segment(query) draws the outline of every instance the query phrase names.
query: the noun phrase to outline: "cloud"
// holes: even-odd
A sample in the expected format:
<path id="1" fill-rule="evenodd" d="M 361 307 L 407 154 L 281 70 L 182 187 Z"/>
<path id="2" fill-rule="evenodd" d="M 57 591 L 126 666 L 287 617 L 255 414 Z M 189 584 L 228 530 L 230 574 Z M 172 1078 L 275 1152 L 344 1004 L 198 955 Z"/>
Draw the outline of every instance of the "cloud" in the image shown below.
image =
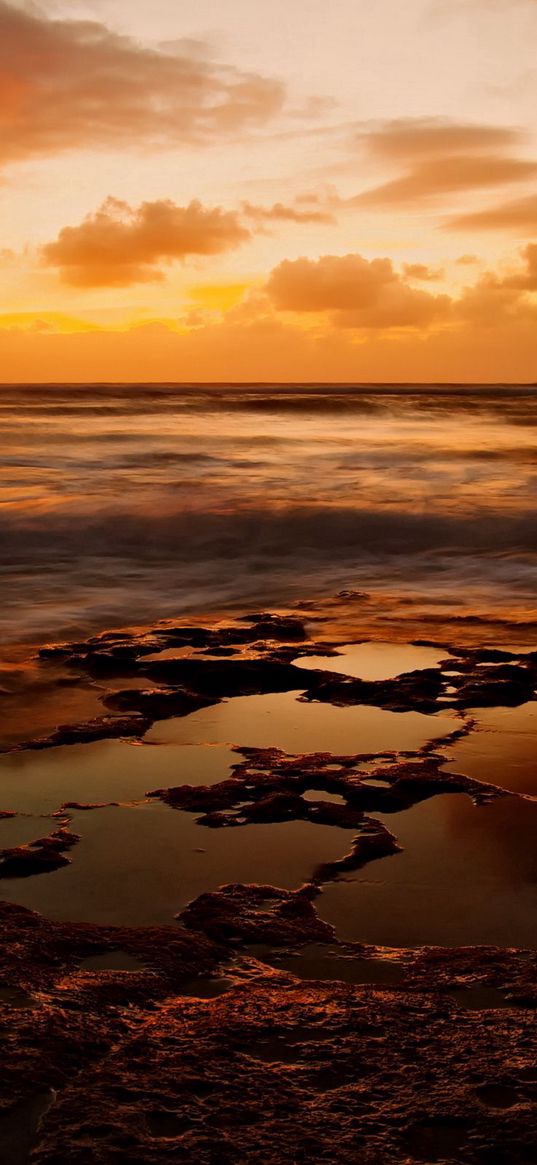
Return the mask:
<path id="1" fill-rule="evenodd" d="M 527 267 L 504 280 L 505 285 L 525 291 L 537 291 L 537 243 L 527 244 L 522 253 L 523 258 Z"/>
<path id="2" fill-rule="evenodd" d="M 109 326 L 88 326 L 85 320 L 26 314 L 25 318 L 6 316 L 0 319 L 0 380 L 7 382 L 176 381 L 179 369 L 183 380 L 218 382 L 225 368 L 228 381 L 395 382 L 425 383 L 450 382 L 537 383 L 536 306 L 530 293 L 537 288 L 537 244 L 530 244 L 507 273 L 487 272 L 456 297 L 438 296 L 409 286 L 387 258 L 367 260 L 358 255 L 286 262 L 275 268 L 264 290 L 255 288 L 240 304 L 232 297 L 223 311 L 202 314 L 194 327 L 188 327 L 188 312 L 178 319 L 147 319 L 144 325 L 110 322 Z"/>
<path id="3" fill-rule="evenodd" d="M 366 191 L 351 200 L 354 206 L 381 206 L 404 203 L 413 203 L 418 200 L 440 195 L 474 189 L 490 187 L 526 180 L 537 174 L 537 163 L 520 159 L 497 156 L 473 157 L 469 155 L 451 155 L 444 157 L 434 157 L 420 163 L 403 176 Z"/>
<path id="4" fill-rule="evenodd" d="M 424 281 L 436 281 L 443 278 L 443 271 L 440 269 L 433 269 L 424 264 L 418 263 L 404 264 L 402 269 L 405 277 L 415 280 Z"/>
<path id="5" fill-rule="evenodd" d="M 399 176 L 361 193 L 349 201 L 348 205 L 378 207 L 409 203 L 442 195 L 524 181 L 537 174 L 537 162 L 510 156 L 504 151 L 517 143 L 521 136 L 517 131 L 502 127 L 450 122 L 439 119 L 416 119 L 390 121 L 367 133 L 361 131 L 357 138 L 366 144 L 369 154 L 378 162 L 404 164 L 406 169 Z"/>
<path id="6" fill-rule="evenodd" d="M 236 214 L 218 208 L 208 209 L 196 200 L 183 208 L 168 200 L 144 202 L 137 209 L 110 197 L 95 214 L 90 215 L 78 226 L 62 228 L 57 239 L 42 248 L 44 263 L 60 269 L 62 279 L 72 285 L 82 287 L 109 286 L 127 286 L 137 283 L 162 279 L 161 265 L 192 255 L 214 255 L 234 248 L 249 237 L 249 232 L 240 224 Z"/>
<path id="7" fill-rule="evenodd" d="M 449 326 L 421 332 L 415 329 L 355 331 L 333 326 L 328 319 L 322 326 L 305 328 L 293 317 L 282 313 L 247 321 L 230 314 L 189 332 L 163 327 L 150 336 L 141 328 L 60 334 L 41 332 L 29 336 L 22 331 L 0 327 L 0 380 L 7 382 L 152 382 L 200 381 L 221 382 L 224 368 L 227 381 L 304 382 L 441 382 L 537 382 L 537 351 L 535 343 L 535 318 L 504 316 L 496 322 L 490 314 L 482 326 L 454 314 Z"/>
<path id="8" fill-rule="evenodd" d="M 279 222 L 306 223 L 323 223 L 330 224 L 335 222 L 334 216 L 328 210 L 305 210 L 278 202 L 269 207 L 259 206 L 244 200 L 242 204 L 242 214 L 259 223 L 274 221 Z"/>
<path id="9" fill-rule="evenodd" d="M 439 118 L 409 118 L 391 120 L 382 124 L 374 130 L 359 131 L 358 138 L 365 141 L 370 152 L 382 158 L 393 160 L 404 160 L 443 156 L 448 154 L 479 153 L 505 148 L 516 143 L 520 137 L 519 132 L 507 127 L 454 122 Z"/>
<path id="10" fill-rule="evenodd" d="M 304 258 L 293 261 L 284 261 L 271 272 L 266 289 L 270 299 L 277 310 L 297 312 L 330 312 L 336 326 L 355 328 L 385 328 L 428 327 L 434 320 L 448 318 L 451 301 L 447 295 L 436 296 L 408 285 L 387 257 L 368 260 L 357 254 L 349 254 L 341 257 L 326 255 L 315 261 Z"/>
<path id="11" fill-rule="evenodd" d="M 524 305 L 521 301 L 521 296 L 491 272 L 486 272 L 477 282 L 464 290 L 456 305 L 455 310 L 458 317 L 471 325 L 496 328 L 510 319 L 519 318 Z"/>
<path id="12" fill-rule="evenodd" d="M 5 163 L 80 148 L 115 148 L 118 144 L 168 146 L 183 142 L 203 142 L 264 122 L 280 110 L 285 93 L 279 81 L 216 63 L 188 40 L 159 48 L 146 47 L 131 38 L 116 33 L 97 21 L 48 19 L 36 9 L 24 11 L 0 0 L 0 114 L 1 134 L 0 157 Z"/>
<path id="13" fill-rule="evenodd" d="M 537 232 L 537 195 L 533 194 L 527 197 L 503 203 L 498 206 L 471 213 L 453 217 L 445 224 L 449 229 L 458 230 L 491 230 L 505 229 L 523 234 Z"/>
<path id="14" fill-rule="evenodd" d="M 527 293 L 537 291 L 537 244 L 529 244 L 522 253 L 524 266 L 516 269 L 510 274 L 502 277 L 492 272 L 485 272 L 475 284 L 465 289 L 456 305 L 456 314 L 467 322 L 488 327 L 495 327 L 513 321 L 526 320 L 537 324 L 537 307 Z"/>

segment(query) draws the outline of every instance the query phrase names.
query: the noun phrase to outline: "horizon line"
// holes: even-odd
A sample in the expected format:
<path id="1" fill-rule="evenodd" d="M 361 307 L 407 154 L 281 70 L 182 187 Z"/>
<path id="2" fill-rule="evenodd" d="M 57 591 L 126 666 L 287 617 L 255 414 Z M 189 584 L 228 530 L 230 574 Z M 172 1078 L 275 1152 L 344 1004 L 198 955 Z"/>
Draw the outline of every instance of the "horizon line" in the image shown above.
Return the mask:
<path id="1" fill-rule="evenodd" d="M 497 389 L 506 388 L 537 389 L 537 381 L 429 381 L 425 380 L 393 381 L 333 381 L 323 380 L 315 381 L 287 380 L 283 381 L 271 380 L 266 381 L 249 379 L 237 381 L 228 380 L 178 381 L 161 380 L 151 381 L 146 379 L 137 381 L 125 380 L 90 380 L 78 381 L 73 379 L 43 381 L 16 381 L 12 380 L 0 381 L 0 390 L 10 388 L 51 388 L 55 387 L 90 388 L 118 387 L 127 388 L 168 388 L 172 389 L 207 388 L 253 388 L 268 388 L 341 389 L 358 390 L 383 388 L 409 390 L 458 388 L 459 389 Z"/>

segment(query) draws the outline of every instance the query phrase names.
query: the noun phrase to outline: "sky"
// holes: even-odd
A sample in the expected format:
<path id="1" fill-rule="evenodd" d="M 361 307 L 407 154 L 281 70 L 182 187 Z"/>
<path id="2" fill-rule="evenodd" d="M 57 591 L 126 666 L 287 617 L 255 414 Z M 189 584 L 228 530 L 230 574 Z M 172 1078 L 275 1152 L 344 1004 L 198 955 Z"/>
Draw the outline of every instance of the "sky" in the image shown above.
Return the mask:
<path id="1" fill-rule="evenodd" d="M 49 0 L 45 3 L 0 0 L 0 377 L 1 381 L 265 381 L 537 382 L 537 0 L 332 0 L 135 0 Z"/>

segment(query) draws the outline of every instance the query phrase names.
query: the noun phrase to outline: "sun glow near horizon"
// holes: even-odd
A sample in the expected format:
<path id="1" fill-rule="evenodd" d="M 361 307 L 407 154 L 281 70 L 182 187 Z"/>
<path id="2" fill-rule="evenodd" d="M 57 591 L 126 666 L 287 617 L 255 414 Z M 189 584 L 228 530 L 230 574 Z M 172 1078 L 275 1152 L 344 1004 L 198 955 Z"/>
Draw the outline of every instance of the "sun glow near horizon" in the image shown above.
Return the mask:
<path id="1" fill-rule="evenodd" d="M 201 2 L 187 12 L 169 0 L 131 5 L 124 0 L 83 0 L 46 5 L 0 0 L 0 85 L 3 131 L 0 146 L 0 358 L 1 381 L 114 380 L 536 381 L 537 377 L 537 146 L 533 52 L 537 27 L 536 0 L 489 3 L 479 0 L 414 0 L 403 8 L 393 0 L 375 6 L 341 0 L 329 11 L 318 0 Z"/>

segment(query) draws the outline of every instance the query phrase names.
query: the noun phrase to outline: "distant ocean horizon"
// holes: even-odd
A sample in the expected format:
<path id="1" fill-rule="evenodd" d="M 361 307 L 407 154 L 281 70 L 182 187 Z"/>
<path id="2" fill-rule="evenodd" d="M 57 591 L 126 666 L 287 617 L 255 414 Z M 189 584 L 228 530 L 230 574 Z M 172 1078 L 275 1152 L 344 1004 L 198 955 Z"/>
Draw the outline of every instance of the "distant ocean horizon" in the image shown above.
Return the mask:
<path id="1" fill-rule="evenodd" d="M 281 604 L 348 588 L 374 589 L 408 602 L 412 597 L 463 609 L 528 610 L 535 604 L 537 553 L 537 385 L 519 384 L 156 383 L 0 385 L 0 448 L 1 636 L 6 643 L 38 640 L 199 611 Z"/>
<path id="2" fill-rule="evenodd" d="M 33 390 L 62 389 L 68 388 L 102 390 L 118 389 L 123 390 L 199 390 L 218 391 L 222 389 L 234 389 L 255 392 L 259 390 L 321 392 L 339 391 L 360 394 L 365 392 L 410 393 L 462 392 L 493 393 L 507 389 L 523 394 L 537 390 L 537 381 L 493 381 L 489 382 L 473 381 L 372 381 L 254 381 L 250 379 L 239 381 L 226 380 L 218 381 L 151 381 L 146 379 L 138 381 L 79 380 L 68 379 L 64 381 L 26 381 L 0 380 L 0 391 L 12 389 Z"/>

